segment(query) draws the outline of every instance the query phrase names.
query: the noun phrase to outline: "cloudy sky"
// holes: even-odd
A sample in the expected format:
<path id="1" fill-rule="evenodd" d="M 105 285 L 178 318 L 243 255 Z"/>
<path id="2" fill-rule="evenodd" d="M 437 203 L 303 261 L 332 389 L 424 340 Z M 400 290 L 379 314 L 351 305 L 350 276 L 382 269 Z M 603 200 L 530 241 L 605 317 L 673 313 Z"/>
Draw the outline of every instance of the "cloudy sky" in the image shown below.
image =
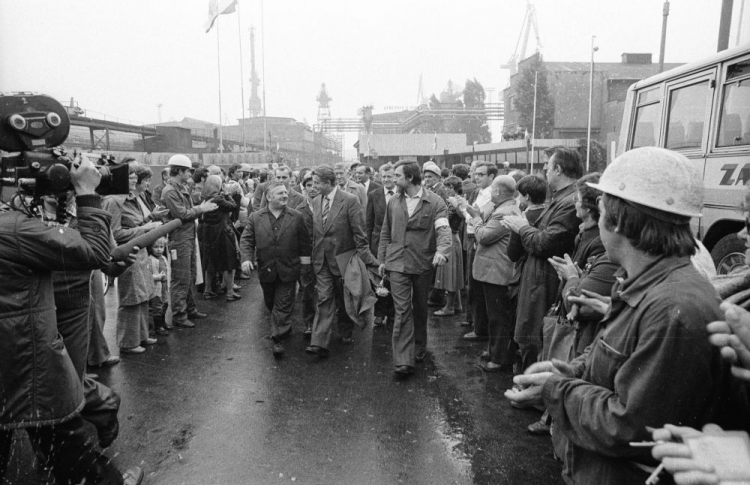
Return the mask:
<path id="1" fill-rule="evenodd" d="M 38 91 L 67 102 L 72 97 L 93 117 L 117 118 L 138 123 L 157 123 L 160 103 L 162 121 L 179 120 L 186 116 L 216 122 L 220 121 L 218 59 L 221 65 L 221 119 L 235 123 L 242 113 L 241 82 L 246 100 L 250 95 L 250 26 L 256 28 L 256 67 L 261 77 L 264 64 L 268 116 L 288 116 L 314 124 L 317 114 L 316 97 L 323 81 L 329 89 L 332 117 L 356 117 L 358 107 L 372 103 L 376 114 L 391 106 L 415 106 L 421 74 L 426 96 L 443 91 L 449 79 L 462 86 L 467 78 L 475 78 L 487 88 L 494 88 L 493 102 L 507 83 L 508 73 L 501 67 L 514 52 L 526 9 L 526 0 L 381 0 L 369 2 L 350 0 L 266 0 L 261 14 L 261 0 L 240 0 L 239 13 L 219 17 L 218 48 L 216 26 L 208 35 L 203 28 L 208 12 L 208 0 L 0 0 L 0 91 Z M 650 52 L 658 62 L 663 0 L 535 0 L 542 54 L 549 61 L 589 61 L 591 35 L 597 35 L 596 61 L 618 62 L 622 52 Z M 690 62 L 715 52 L 721 0 L 671 0 L 665 62 Z M 533 53 L 536 43 L 532 32 L 526 55 Z M 347 135 L 347 146 L 354 142 L 354 134 Z M 263 37 L 265 62 L 260 48 Z M 743 0 L 734 0 L 736 10 Z"/>

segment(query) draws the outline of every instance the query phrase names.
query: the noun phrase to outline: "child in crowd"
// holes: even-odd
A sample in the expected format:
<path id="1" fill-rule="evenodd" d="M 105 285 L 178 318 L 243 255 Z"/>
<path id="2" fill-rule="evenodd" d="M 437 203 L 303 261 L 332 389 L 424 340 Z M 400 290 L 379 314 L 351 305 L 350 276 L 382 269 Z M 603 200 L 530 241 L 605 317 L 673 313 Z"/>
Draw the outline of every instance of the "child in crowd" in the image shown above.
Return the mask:
<path id="1" fill-rule="evenodd" d="M 164 254 L 166 243 L 166 239 L 163 237 L 156 240 L 148 249 L 155 286 L 149 300 L 149 311 L 152 321 L 151 325 L 155 328 L 155 333 L 159 335 L 168 335 L 169 331 L 166 325 L 165 317 L 168 306 L 169 298 L 169 265 Z"/>

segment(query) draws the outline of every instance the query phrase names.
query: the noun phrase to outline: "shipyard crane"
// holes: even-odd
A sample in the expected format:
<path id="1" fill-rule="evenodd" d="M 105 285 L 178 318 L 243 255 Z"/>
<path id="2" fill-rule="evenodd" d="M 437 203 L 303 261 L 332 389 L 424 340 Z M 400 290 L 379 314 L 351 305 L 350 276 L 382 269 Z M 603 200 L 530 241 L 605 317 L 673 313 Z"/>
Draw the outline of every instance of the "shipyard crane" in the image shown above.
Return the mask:
<path id="1" fill-rule="evenodd" d="M 539 35 L 539 31 L 537 22 L 535 6 L 528 0 L 526 11 L 515 49 L 513 54 L 507 62 L 500 67 L 509 70 L 511 76 L 517 73 L 518 62 L 522 60 L 526 57 L 526 53 L 530 31 L 533 28 L 536 40 L 536 52 L 538 52 L 542 46 Z"/>

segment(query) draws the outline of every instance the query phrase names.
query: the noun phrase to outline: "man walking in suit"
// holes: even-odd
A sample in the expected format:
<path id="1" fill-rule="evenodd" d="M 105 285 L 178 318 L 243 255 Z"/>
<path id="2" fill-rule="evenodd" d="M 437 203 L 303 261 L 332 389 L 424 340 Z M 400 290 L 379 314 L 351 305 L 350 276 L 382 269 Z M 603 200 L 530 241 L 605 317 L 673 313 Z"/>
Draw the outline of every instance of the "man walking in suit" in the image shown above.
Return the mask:
<path id="1" fill-rule="evenodd" d="M 394 176 L 394 166 L 390 163 L 386 163 L 379 168 L 380 175 L 384 186 L 379 186 L 368 193 L 366 224 L 366 232 L 372 254 L 377 257 L 381 230 L 388 202 L 395 195 L 396 191 Z M 392 325 L 395 316 L 392 297 L 390 294 L 386 296 L 379 296 L 374 309 L 375 318 L 374 323 L 375 327 L 383 325 L 385 318 L 388 318 Z M 389 288 L 390 284 L 386 281 L 386 287 Z"/>
<path id="2" fill-rule="evenodd" d="M 274 174 L 275 176 L 274 180 L 284 184 L 287 189 L 289 199 L 287 205 L 292 208 L 295 208 L 304 204 L 304 196 L 290 187 L 292 171 L 290 167 L 282 164 L 276 168 Z M 264 193 L 261 197 L 260 209 L 266 207 L 268 203 L 266 194 Z"/>
<path id="3" fill-rule="evenodd" d="M 264 296 L 265 303 L 272 315 L 272 327 L 271 338 L 274 342 L 273 353 L 275 357 L 280 357 L 285 353 L 281 341 L 291 335 L 292 329 L 291 315 L 294 307 L 296 285 L 302 265 L 310 265 L 311 240 L 302 214 L 286 206 L 289 199 L 287 186 L 280 182 L 274 182 L 267 189 L 268 205 L 250 215 L 241 239 L 242 270 L 246 273 L 256 268 L 260 271 L 258 276 Z"/>
<path id="4" fill-rule="evenodd" d="M 415 361 L 422 361 L 426 356 L 427 322 L 428 310 L 427 305 L 428 293 L 432 283 L 435 267 L 445 264 L 451 252 L 452 245 L 447 206 L 439 196 L 421 186 L 422 179 L 419 167 L 415 161 L 401 161 L 396 164 L 395 173 L 396 183 L 400 193 L 389 201 L 381 232 L 378 255 L 382 263 L 379 268 L 381 275 L 388 273 L 395 309 L 395 318 L 392 341 L 395 373 L 400 376 L 412 374 Z"/>
<path id="5" fill-rule="evenodd" d="M 347 192 L 356 196 L 360 204 L 363 215 L 367 201 L 367 195 L 364 186 L 357 183 L 349 179 L 347 164 L 343 162 L 339 162 L 334 165 L 333 172 L 335 174 L 336 184 L 340 190 Z"/>
<path id="6" fill-rule="evenodd" d="M 316 309 L 316 299 L 315 276 L 311 265 L 302 267 L 299 280 L 299 291 L 302 296 L 302 312 L 305 328 L 303 335 L 306 339 L 311 339 L 312 331 Z M 302 178 L 303 196 L 303 201 L 293 208 L 302 214 L 309 234 L 312 246 L 313 230 L 313 208 L 312 201 L 317 197 L 318 193 L 313 184 L 312 171 L 307 170 Z"/>
<path id="7" fill-rule="evenodd" d="M 355 177 L 356 181 L 365 187 L 365 190 L 368 195 L 372 191 L 382 187 L 382 185 L 372 179 L 373 175 L 373 171 L 371 167 L 365 164 L 359 164 L 356 168 Z"/>
<path id="8" fill-rule="evenodd" d="M 338 318 L 339 331 L 343 343 L 349 344 L 353 343 L 352 336 L 353 322 L 346 313 L 344 304 L 342 275 L 335 256 L 355 249 L 364 263 L 370 266 L 379 264 L 369 251 L 364 229 L 364 212 L 356 196 L 345 191 L 337 182 L 338 176 L 329 167 L 319 166 L 313 172 L 313 184 L 320 194 L 313 202 L 313 268 L 315 272 L 318 295 L 317 311 L 313 326 L 311 345 L 306 348 L 306 352 L 324 357 L 328 355 L 333 324 L 337 306 L 340 310 Z"/>

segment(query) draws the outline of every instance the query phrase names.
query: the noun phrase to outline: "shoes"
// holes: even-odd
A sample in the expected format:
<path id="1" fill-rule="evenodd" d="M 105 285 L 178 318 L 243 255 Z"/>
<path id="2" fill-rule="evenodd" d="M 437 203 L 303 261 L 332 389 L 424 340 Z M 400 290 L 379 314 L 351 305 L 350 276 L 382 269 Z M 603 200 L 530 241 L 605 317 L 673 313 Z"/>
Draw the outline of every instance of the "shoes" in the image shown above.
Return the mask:
<path id="1" fill-rule="evenodd" d="M 528 425 L 527 429 L 531 434 L 540 435 L 550 435 L 551 430 L 551 426 L 544 421 L 540 420 Z"/>
<path id="2" fill-rule="evenodd" d="M 226 300 L 226 301 L 230 302 L 239 300 L 242 298 L 241 295 L 240 295 L 236 293 L 231 293 L 227 295 Z"/>
<path id="3" fill-rule="evenodd" d="M 175 322 L 174 325 L 175 327 L 186 328 L 194 328 L 195 324 L 189 320 L 186 320 L 182 322 Z"/>
<path id="4" fill-rule="evenodd" d="M 204 291 L 203 296 L 205 300 L 210 300 L 217 297 L 217 294 L 212 291 Z"/>
<path id="5" fill-rule="evenodd" d="M 342 337 L 341 340 L 343 344 L 350 345 L 354 343 L 353 338 L 349 337 Z"/>
<path id="6" fill-rule="evenodd" d="M 480 359 L 490 362 L 490 355 L 489 351 L 483 351 L 479 356 Z"/>
<path id="7" fill-rule="evenodd" d="M 312 328 L 310 327 L 306 327 L 303 333 L 303 337 L 306 339 L 310 339 L 312 334 Z"/>
<path id="8" fill-rule="evenodd" d="M 465 321 L 461 321 L 463 322 L 459 322 L 459 326 L 462 326 L 469 327 L 473 326 L 473 323 L 471 322 Z"/>
<path id="9" fill-rule="evenodd" d="M 474 331 L 468 333 L 463 336 L 463 339 L 473 341 L 484 341 L 488 340 L 488 336 L 481 336 L 477 335 Z"/>
<path id="10" fill-rule="evenodd" d="M 139 485 L 142 483 L 144 476 L 143 470 L 139 467 L 134 467 L 127 470 L 123 475 L 123 485 Z"/>
<path id="11" fill-rule="evenodd" d="M 150 337 L 148 338 L 147 338 L 141 342 L 141 345 L 152 345 L 156 344 L 158 340 L 156 338 L 152 338 Z"/>
<path id="12" fill-rule="evenodd" d="M 283 356 L 285 351 L 285 350 L 282 344 L 278 342 L 276 342 L 273 347 L 273 355 L 275 358 L 279 358 Z"/>
<path id="13" fill-rule="evenodd" d="M 162 336 L 167 336 L 169 335 L 169 331 L 164 327 L 157 327 L 155 331 L 156 334 Z"/>
<path id="14" fill-rule="evenodd" d="M 141 346 L 135 346 L 137 347 L 129 348 L 121 348 L 120 351 L 121 353 L 132 354 L 139 354 L 145 352 L 145 348 Z"/>
<path id="15" fill-rule="evenodd" d="M 441 309 L 434 312 L 435 317 L 436 316 L 451 316 L 455 315 L 455 311 L 446 311 L 445 309 Z"/>
<path id="16" fill-rule="evenodd" d="M 413 367 L 405 365 L 401 366 L 396 366 L 394 370 L 394 373 L 399 376 L 407 376 L 413 374 Z"/>
<path id="17" fill-rule="evenodd" d="M 508 367 L 504 366 L 500 364 L 496 364 L 490 361 L 485 364 L 481 365 L 482 370 L 485 372 L 492 373 L 499 372 L 505 370 L 509 370 Z"/>
<path id="18" fill-rule="evenodd" d="M 188 314 L 188 318 L 191 319 L 197 319 L 206 318 L 208 314 L 197 311 Z"/>
<path id="19" fill-rule="evenodd" d="M 235 276 L 235 279 L 243 280 L 247 280 L 251 278 L 251 276 L 242 272 L 238 272 Z"/>
<path id="20" fill-rule="evenodd" d="M 422 348 L 416 352 L 415 356 L 415 360 L 418 362 L 422 362 L 425 360 L 427 353 L 426 349 Z"/>
<path id="21" fill-rule="evenodd" d="M 114 365 L 120 362 L 120 357 L 112 355 L 109 356 L 106 360 L 99 364 L 94 366 L 90 366 L 88 367 L 96 368 L 100 368 L 102 367 Z"/>
<path id="22" fill-rule="evenodd" d="M 384 317 L 375 317 L 374 324 L 375 327 L 379 327 L 383 325 L 384 323 Z"/>
<path id="23" fill-rule="evenodd" d="M 311 346 L 306 347 L 305 351 L 309 354 L 315 354 L 319 356 L 321 358 L 327 358 L 329 353 L 328 350 L 318 346 L 311 345 Z"/>
<path id="24" fill-rule="evenodd" d="M 242 288 L 242 286 L 237 284 L 233 284 L 233 289 L 234 291 L 238 290 Z"/>

